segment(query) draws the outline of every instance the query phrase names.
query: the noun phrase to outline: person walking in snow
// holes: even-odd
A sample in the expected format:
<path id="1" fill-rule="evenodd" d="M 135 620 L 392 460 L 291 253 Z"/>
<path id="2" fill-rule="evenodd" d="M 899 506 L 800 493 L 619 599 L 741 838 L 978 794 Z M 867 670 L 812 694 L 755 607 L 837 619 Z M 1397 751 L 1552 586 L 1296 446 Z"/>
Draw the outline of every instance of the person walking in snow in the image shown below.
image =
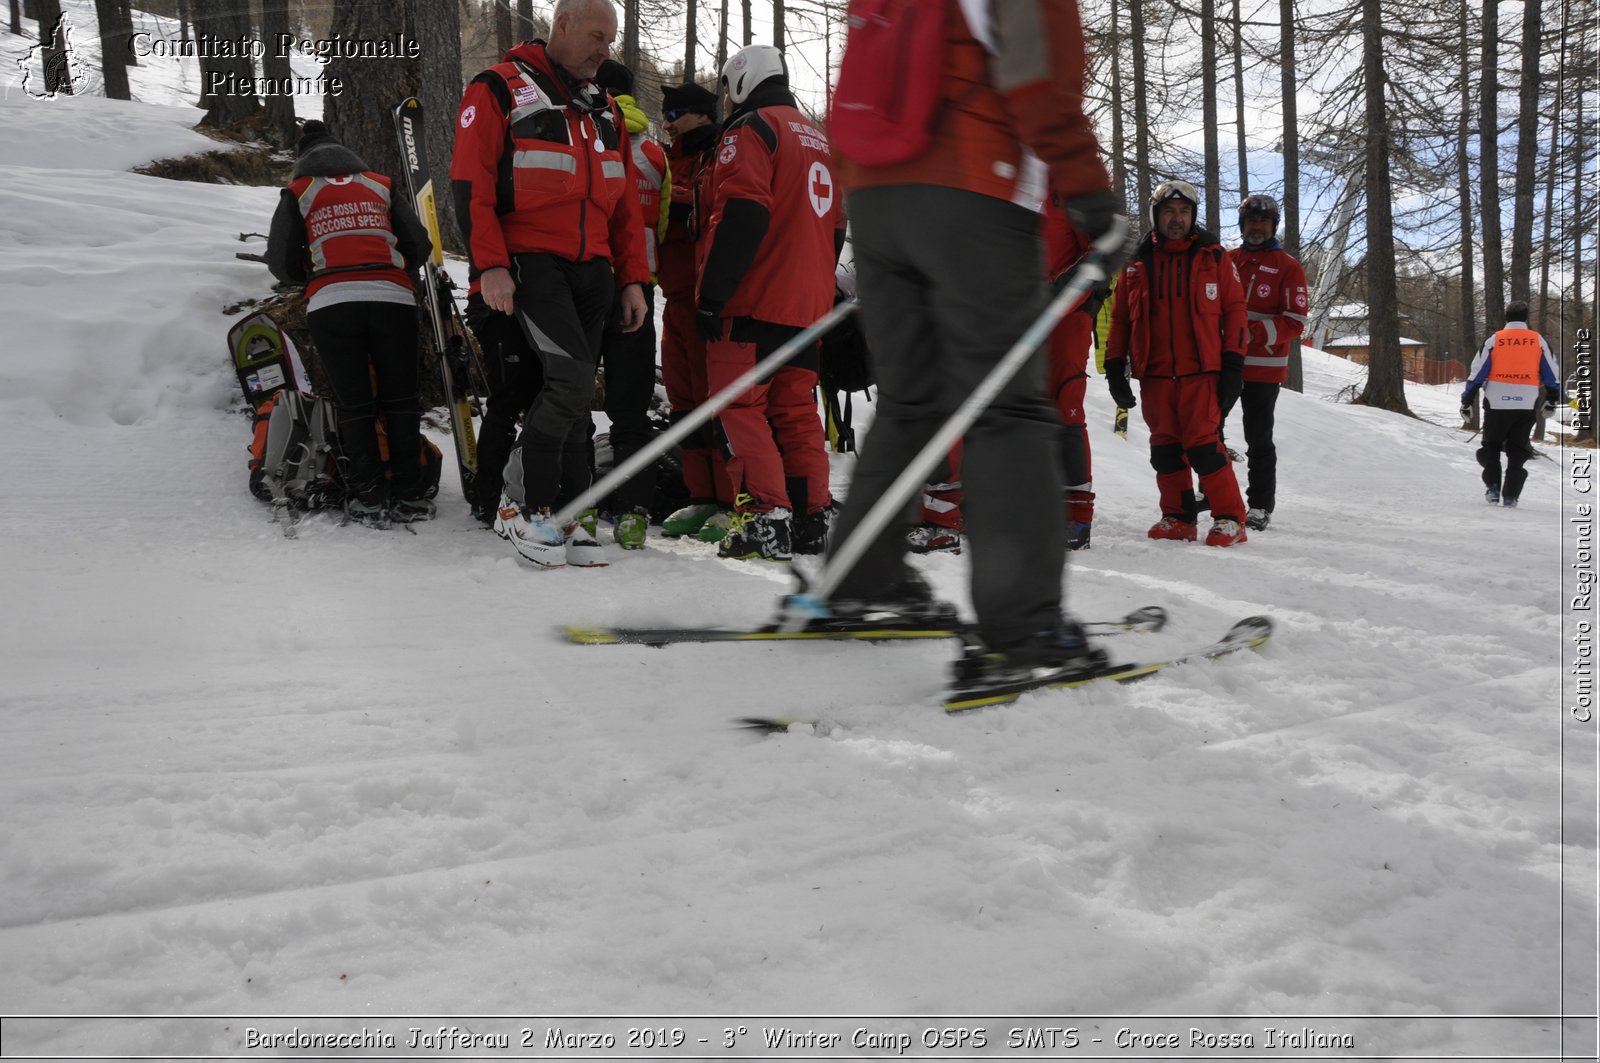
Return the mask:
<path id="1" fill-rule="evenodd" d="M 431 254 L 431 239 L 405 196 L 395 197 L 390 179 L 370 170 L 357 155 L 334 138 L 321 121 L 305 122 L 290 185 L 282 191 L 271 225 L 266 256 L 270 272 L 283 283 L 306 285 L 308 326 L 334 394 L 349 494 L 345 506 L 352 520 L 376 527 L 431 518 L 435 505 L 425 494 L 421 468 L 419 372 L 414 273 Z M 389 460 L 387 479 L 377 436 L 377 416 L 384 417 Z"/>
<path id="2" fill-rule="evenodd" d="M 1558 369 L 1552 350 L 1539 332 L 1528 328 L 1529 306 L 1525 301 L 1515 300 L 1507 304 L 1505 326 L 1492 334 L 1474 359 L 1461 398 L 1462 418 L 1470 417 L 1472 402 L 1481 388 L 1484 408 L 1481 444 L 1477 451 L 1487 503 L 1516 508 L 1527 476 L 1525 465 L 1534 452 L 1529 440 L 1540 404 L 1552 410 L 1561 397 Z M 1502 474 L 1502 452 L 1506 461 Z"/>
<path id="3" fill-rule="evenodd" d="M 650 281 L 642 287 L 645 309 L 644 323 L 632 332 L 623 331 L 621 303 L 614 305 L 602 340 L 601 355 L 605 381 L 604 410 L 610 422 L 610 443 L 617 466 L 648 444 L 653 432 L 648 414 L 656 391 L 656 335 L 654 315 L 654 287 L 659 271 L 659 243 L 665 232 L 668 217 L 670 180 L 664 149 L 648 136 L 648 120 L 634 98 L 634 76 L 623 64 L 609 59 L 600 65 L 594 81 L 611 95 L 624 116 L 632 154 Z M 649 524 L 649 505 L 655 489 L 654 465 L 646 467 L 613 492 L 605 504 L 614 518 L 613 532 L 616 542 L 625 549 L 643 549 Z"/>
<path id="4" fill-rule="evenodd" d="M 1150 431 L 1150 462 L 1156 473 L 1162 517 L 1147 533 L 1150 539 L 1192 541 L 1197 539 L 1195 480 L 1209 501 L 1214 520 L 1205 543 L 1223 548 L 1247 541 L 1245 503 L 1218 431 L 1222 410 L 1232 405 L 1243 391 L 1247 322 L 1244 296 L 1237 274 L 1215 236 L 1197 227 L 1198 193 L 1190 183 L 1173 179 L 1157 186 L 1148 204 L 1151 229 L 1115 287 L 1106 361 L 1108 387 L 1117 405 L 1131 410 L 1138 404 L 1127 376 L 1140 380 L 1145 421 Z"/>
<path id="5" fill-rule="evenodd" d="M 706 344 L 709 392 L 718 393 L 834 307 L 835 267 L 843 245 L 844 221 L 825 134 L 797 109 L 781 51 L 769 45 L 751 45 L 729 58 L 720 80 L 729 112 L 709 175 L 702 178 L 696 209 L 698 232 L 697 327 Z M 724 409 L 718 418 L 729 450 L 725 477 L 736 494 L 735 514 L 718 556 L 788 562 L 793 553 L 820 553 L 826 538 L 831 499 L 825 433 L 817 409 L 818 354 L 815 342 L 764 382 L 752 385 Z"/>
<path id="6" fill-rule="evenodd" d="M 693 222 L 695 190 L 700 176 L 712 165 L 719 132 L 719 107 L 716 95 L 700 85 L 688 83 L 662 88 L 664 128 L 670 138 L 667 154 L 671 185 L 667 230 L 661 241 L 659 276 L 662 296 L 661 371 L 672 419 L 682 419 L 708 397 L 705 343 L 696 325 L 696 261 Z M 682 476 L 690 497 L 688 503 L 661 522 L 663 535 L 674 538 L 693 535 L 709 542 L 721 542 L 732 519 L 733 499 L 726 486 L 725 456 L 717 440 L 714 421 L 689 434 L 682 446 Z"/>
<path id="7" fill-rule="evenodd" d="M 488 311 L 512 316 L 541 364 L 542 379 L 507 461 L 493 528 L 526 559 L 543 567 L 605 565 L 600 545 L 582 518 L 557 528 L 551 511 L 589 487 L 591 406 L 601 339 L 614 302 L 620 304 L 621 330 L 629 333 L 644 325 L 649 272 L 629 136 L 620 108 L 592 81 L 617 34 L 617 15 L 609 0 L 557 0 L 548 41 L 525 41 L 469 84 L 460 107 L 451 172 L 457 218 L 467 242 L 471 276 Z"/>
<path id="8" fill-rule="evenodd" d="M 937 5 L 932 82 L 915 90 L 933 97 L 927 145 L 915 141 L 882 158 L 877 137 L 840 140 L 843 106 L 892 97 L 909 108 L 928 102 L 882 84 L 889 72 L 858 64 L 848 43 L 831 123 L 849 208 L 862 313 L 879 387 L 878 406 L 832 538 L 842 544 L 927 442 L 1049 304 L 1038 218 L 1046 189 L 1056 192 L 1082 232 L 1092 240 L 1124 222 L 1083 105 L 1085 51 L 1078 7 L 1072 0 L 1024 0 L 1003 5 L 983 2 Z M 1090 670 L 1104 665 L 1104 654 L 1089 647 L 1079 624 L 1063 614 L 1062 585 L 1067 546 L 1056 451 L 1062 422 L 1045 394 L 1045 356 L 1037 352 L 966 433 L 961 475 L 977 632 L 956 669 L 958 682 L 1002 682 L 1048 670 Z M 892 523 L 874 539 L 825 604 L 835 618 L 871 617 L 878 623 L 949 624 L 955 616 L 906 562 L 906 526 Z M 862 87 L 859 100 L 842 94 L 851 81 Z M 880 122 L 902 121 L 902 114 L 874 112 Z"/>
<path id="9" fill-rule="evenodd" d="M 1301 264 L 1284 250 L 1276 237 L 1280 214 L 1275 199 L 1258 193 L 1244 199 L 1237 212 L 1242 244 L 1226 252 L 1245 294 L 1250 344 L 1245 353 L 1243 390 L 1240 396 L 1248 465 L 1246 525 L 1250 530 L 1265 530 L 1275 508 L 1276 452 L 1273 436 L 1276 404 L 1282 384 L 1287 380 L 1289 354 L 1306 326 L 1309 303 L 1305 274 Z M 1225 404 L 1220 412 L 1225 423 L 1233 404 Z"/>

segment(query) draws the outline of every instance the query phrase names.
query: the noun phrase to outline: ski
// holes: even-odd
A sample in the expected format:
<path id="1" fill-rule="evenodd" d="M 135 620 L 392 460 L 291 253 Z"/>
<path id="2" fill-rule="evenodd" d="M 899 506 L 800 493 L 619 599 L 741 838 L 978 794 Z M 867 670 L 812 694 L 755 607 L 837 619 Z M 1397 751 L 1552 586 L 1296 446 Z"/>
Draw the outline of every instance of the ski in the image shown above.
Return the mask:
<path id="1" fill-rule="evenodd" d="M 1107 681 L 1123 684 L 1144 680 L 1174 666 L 1203 659 L 1212 659 L 1263 645 L 1272 635 L 1272 620 L 1265 616 L 1252 616 L 1237 621 L 1223 637 L 1212 643 L 1177 655 L 1156 661 L 1112 665 L 1103 671 L 1086 675 L 1048 676 L 998 686 L 955 688 L 947 695 L 943 703 L 945 711 L 952 714 L 1016 702 L 1023 694 L 1038 690 L 1074 688 Z"/>
<path id="2" fill-rule="evenodd" d="M 1123 684 L 1141 681 L 1178 665 L 1204 659 L 1212 659 L 1263 645 L 1270 639 L 1273 628 L 1271 618 L 1264 616 L 1251 616 L 1236 622 L 1220 640 L 1161 660 L 1113 665 L 1100 672 L 1088 675 L 1050 676 L 999 686 L 958 689 L 950 692 L 943 701 L 944 712 L 952 715 L 1014 703 L 1027 693 L 1044 690 L 1077 688 L 1103 682 Z M 764 733 L 778 733 L 797 725 L 815 726 L 825 722 L 816 717 L 745 716 L 733 720 L 739 727 Z"/>
<path id="3" fill-rule="evenodd" d="M 785 631 L 776 623 L 750 628 L 693 627 L 651 628 L 563 626 L 557 629 L 567 641 L 583 645 L 608 645 L 623 644 L 655 646 L 690 643 L 802 641 L 860 641 L 873 642 L 966 637 L 970 628 L 964 624 L 932 626 L 924 628 L 885 627 L 866 620 L 840 627 L 838 621 L 814 620 L 798 631 Z M 1152 632 L 1161 630 L 1167 620 L 1167 612 L 1159 606 L 1145 606 L 1117 620 L 1084 622 L 1083 628 L 1090 636 L 1103 636 L 1127 632 Z"/>
<path id="4" fill-rule="evenodd" d="M 471 486 L 477 470 L 477 446 L 469 390 L 470 379 L 469 352 L 459 320 L 453 321 L 454 328 L 446 328 L 446 316 L 455 317 L 449 294 L 450 282 L 442 270 L 443 258 L 434 191 L 426 156 L 422 104 L 414 96 L 397 105 L 393 114 L 407 191 L 431 238 L 432 254 L 423 267 L 424 297 L 432 329 L 434 346 L 448 407 L 463 493 L 469 501 L 475 496 Z"/>

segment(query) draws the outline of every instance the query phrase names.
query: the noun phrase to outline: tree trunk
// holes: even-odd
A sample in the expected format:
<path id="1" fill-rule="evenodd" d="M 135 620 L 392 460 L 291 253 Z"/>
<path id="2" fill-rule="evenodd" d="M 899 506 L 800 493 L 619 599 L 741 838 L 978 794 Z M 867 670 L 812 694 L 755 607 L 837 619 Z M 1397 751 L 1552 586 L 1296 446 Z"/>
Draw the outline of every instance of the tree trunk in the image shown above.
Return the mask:
<path id="1" fill-rule="evenodd" d="M 1513 225 L 1510 260 L 1509 283 L 1511 298 L 1529 300 L 1532 263 L 1534 194 L 1537 182 L 1535 170 L 1537 161 L 1542 27 L 1541 0 L 1524 0 L 1518 135 L 1514 178 Z"/>
<path id="2" fill-rule="evenodd" d="M 341 93 L 324 96 L 324 118 L 330 133 L 363 159 L 368 168 L 398 181 L 401 176 L 401 162 L 394 129 L 392 108 L 409 96 L 420 95 L 421 73 L 418 62 L 406 59 L 367 59 L 335 57 L 326 67 L 328 79 L 338 78 L 342 85 Z M 397 32 L 409 40 L 420 40 L 410 17 L 410 3 L 373 5 L 363 0 L 333 0 L 330 33 L 347 40 L 382 40 Z"/>
<path id="3" fill-rule="evenodd" d="M 129 44 L 134 32 L 130 3 L 126 0 L 116 0 L 116 7 L 117 29 L 122 46 L 120 50 L 122 59 L 126 66 L 138 66 L 137 57 Z"/>
<path id="4" fill-rule="evenodd" d="M 1480 148 L 1478 161 L 1480 177 L 1480 208 L 1483 236 L 1485 315 L 1490 323 L 1497 325 L 1502 321 L 1506 297 L 1504 281 L 1498 146 L 1498 0 L 1483 0 L 1482 49 L 1479 124 Z"/>
<path id="5" fill-rule="evenodd" d="M 269 79 L 287 81 L 294 76 L 288 56 L 274 46 L 279 34 L 289 34 L 288 0 L 261 0 L 261 37 L 267 44 L 262 62 L 263 76 Z M 267 125 L 277 138 L 276 143 L 284 147 L 291 146 L 297 141 L 298 127 L 294 107 L 294 98 L 291 94 L 267 95 L 265 103 Z"/>
<path id="6" fill-rule="evenodd" d="M 1241 200 L 1248 196 L 1250 186 L 1246 134 L 1244 67 L 1244 40 L 1242 28 L 1241 0 L 1233 0 L 1232 18 L 1233 24 L 1233 39 L 1236 137 L 1239 179 L 1239 196 Z"/>
<path id="7" fill-rule="evenodd" d="M 1564 33 L 1557 42 L 1558 60 L 1551 127 L 1551 136 L 1547 162 L 1544 205 L 1543 232 L 1540 248 L 1541 265 L 1536 328 L 1542 333 L 1549 333 L 1550 278 L 1552 259 L 1558 252 L 1553 239 L 1554 196 L 1557 174 L 1560 169 L 1560 149 L 1566 77 L 1566 41 Z"/>
<path id="8" fill-rule="evenodd" d="M 60 39 L 62 13 L 59 0 L 35 0 L 35 8 L 37 13 L 38 39 L 42 46 L 41 56 L 44 93 L 70 95 L 73 91 L 70 56 L 67 50 L 62 47 L 66 42 Z"/>
<path id="9" fill-rule="evenodd" d="M 784 0 L 773 0 L 773 26 L 774 32 L 773 45 L 781 51 L 785 49 L 785 13 Z"/>
<path id="10" fill-rule="evenodd" d="M 464 88 L 462 67 L 460 9 L 455 3 L 440 3 L 435 0 L 409 0 L 412 10 L 412 23 L 420 41 L 427 42 L 422 53 L 418 98 L 423 103 L 427 151 L 436 202 L 436 211 L 442 250 L 465 253 L 465 244 L 456 221 L 449 172 L 457 127 L 456 118 Z M 534 34 L 530 23 L 526 31 L 527 37 Z M 389 101 L 391 107 L 401 101 L 397 98 Z"/>
<path id="11" fill-rule="evenodd" d="M 1468 7 L 1463 3 L 1458 7 L 1460 95 L 1456 151 L 1459 209 L 1460 260 L 1458 349 L 1457 358 L 1469 367 L 1476 350 L 1475 325 L 1478 316 L 1473 241 L 1474 236 L 1470 147 L 1473 109 L 1471 95 L 1471 42 Z"/>
<path id="12" fill-rule="evenodd" d="M 516 18 L 513 30 L 513 36 L 517 43 L 531 39 L 536 35 L 532 5 L 532 0 L 516 0 Z M 456 21 L 459 26 L 459 9 L 456 13 Z"/>
<path id="13" fill-rule="evenodd" d="M 1203 119 L 1205 207 L 1203 227 L 1215 235 L 1221 235 L 1220 184 L 1220 157 L 1218 119 L 1215 0 L 1202 0 L 1201 11 L 1202 70 L 1201 74 Z"/>
<path id="14" fill-rule="evenodd" d="M 200 58 L 201 88 L 200 104 L 206 112 L 199 125 L 212 128 L 224 128 L 260 112 L 262 106 L 253 91 L 254 68 L 250 57 L 237 58 Z M 248 0 L 198 0 L 195 12 L 195 31 L 212 37 L 237 40 L 250 36 Z"/>
<path id="15" fill-rule="evenodd" d="M 23 33 L 22 20 L 22 11 L 19 0 L 10 0 L 9 9 L 9 32 L 19 36 Z"/>
<path id="16" fill-rule="evenodd" d="M 1119 0 L 1111 0 L 1111 18 L 1109 44 L 1111 52 L 1112 177 L 1114 189 L 1125 204 L 1128 190 L 1126 155 L 1126 136 L 1123 119 L 1123 85 L 1121 69 L 1122 38 L 1120 32 Z"/>
<path id="17" fill-rule="evenodd" d="M 684 69 L 684 83 L 695 83 L 697 74 L 696 59 L 698 40 L 697 20 L 698 14 L 698 0 L 687 0 L 686 9 L 686 39 Z M 724 13 L 727 5 L 724 0 Z"/>
<path id="18" fill-rule="evenodd" d="M 1279 0 L 1280 24 L 1281 103 L 1283 110 L 1283 148 L 1284 184 L 1282 208 L 1282 244 L 1288 253 L 1298 258 L 1300 254 L 1299 209 L 1299 136 L 1296 96 L 1297 83 L 1294 16 L 1294 0 Z"/>
<path id="19" fill-rule="evenodd" d="M 499 56 L 504 56 L 514 46 L 511 11 L 505 0 L 493 0 L 493 13 L 492 17 L 495 34 L 496 50 Z"/>
<path id="20" fill-rule="evenodd" d="M 108 99 L 121 100 L 131 100 L 131 94 L 126 62 L 122 58 L 125 53 L 130 53 L 129 37 L 121 32 L 116 8 L 118 0 L 94 0 L 100 36 L 101 50 L 101 65 L 105 94 Z"/>
<path id="21" fill-rule="evenodd" d="M 190 4 L 190 0 L 179 0 L 178 4 L 177 25 L 177 36 L 181 39 L 186 39 L 193 36 L 193 14 Z"/>
<path id="22" fill-rule="evenodd" d="M 1150 159 L 1150 136 L 1147 91 L 1145 51 L 1146 44 L 1143 11 L 1144 0 L 1129 0 L 1130 24 L 1130 39 L 1132 43 L 1134 94 L 1135 148 L 1135 163 L 1137 187 L 1137 211 L 1144 224 L 1149 224 L 1146 209 L 1153 187 Z"/>
<path id="23" fill-rule="evenodd" d="M 720 12 L 720 25 L 715 60 L 715 67 L 712 73 L 713 80 L 719 78 L 728 58 L 728 49 L 730 25 L 730 0 L 722 0 Z"/>
<path id="24" fill-rule="evenodd" d="M 752 30 L 752 7 L 751 0 L 742 0 L 742 6 L 743 28 L 741 40 L 741 47 L 750 45 L 753 41 Z"/>
<path id="25" fill-rule="evenodd" d="M 639 34 L 640 0 L 623 0 L 623 9 L 622 44 L 620 62 L 631 72 L 637 74 L 639 61 Z"/>
<path id="26" fill-rule="evenodd" d="M 1404 391 L 1404 368 L 1400 347 L 1389 156 L 1392 142 L 1386 103 L 1381 0 L 1362 0 L 1362 14 L 1367 206 L 1367 255 L 1369 355 L 1367 381 L 1358 403 L 1409 414 Z"/>

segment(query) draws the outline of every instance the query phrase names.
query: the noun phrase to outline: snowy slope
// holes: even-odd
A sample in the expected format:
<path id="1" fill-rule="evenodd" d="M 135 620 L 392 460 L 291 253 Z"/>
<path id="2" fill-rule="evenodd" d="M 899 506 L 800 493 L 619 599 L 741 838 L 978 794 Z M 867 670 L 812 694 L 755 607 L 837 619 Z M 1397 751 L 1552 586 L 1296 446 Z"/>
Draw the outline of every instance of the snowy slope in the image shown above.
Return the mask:
<path id="1" fill-rule="evenodd" d="M 123 171 L 190 139 L 172 107 L 10 98 L 0 101 L 0 453 L 0 640 L 5 660 L 0 699 L 0 1011 L 124 1018 L 6 1023 L 8 1053 L 178 1055 L 246 1053 L 248 1027 L 287 1033 L 295 1020 L 208 1021 L 138 1016 L 367 1016 L 300 1028 L 405 1030 L 404 1016 L 741 1015 L 755 1035 L 767 1015 L 956 1015 L 1002 1049 L 1014 1015 L 1068 1017 L 1109 1054 L 1118 1029 L 1183 1035 L 1183 1049 L 1121 1049 L 1103 1058 L 1236 1058 L 1266 1054 L 1266 1026 L 1353 1038 L 1330 1058 L 1461 1057 L 1592 1052 L 1592 1027 L 1551 1017 L 1594 1010 L 1593 738 L 1561 704 L 1563 454 L 1536 463 L 1519 511 L 1486 507 L 1449 389 L 1416 389 L 1417 421 L 1331 401 L 1360 368 L 1310 352 L 1307 393 L 1280 400 L 1281 495 L 1274 526 L 1233 551 L 1145 540 L 1157 512 L 1142 424 L 1118 441 L 1103 385 L 1088 398 L 1099 500 L 1093 551 L 1072 558 L 1071 607 L 1088 619 L 1159 603 L 1174 616 L 1169 632 L 1113 640 L 1117 657 L 1153 656 L 1217 634 L 1242 614 L 1271 613 L 1280 633 L 1265 651 L 1183 668 L 1140 686 L 1032 696 L 1007 709 L 948 719 L 935 708 L 949 646 L 570 647 L 550 637 L 554 623 L 760 621 L 787 585 L 781 573 L 717 560 L 711 547 L 658 542 L 601 570 L 532 572 L 471 521 L 448 474 L 439 518 L 407 535 L 311 521 L 289 542 L 245 489 L 246 422 L 225 357 L 226 303 L 268 292 L 265 270 L 234 258 L 236 232 L 262 230 L 274 190 L 176 184 Z M 754 709 L 820 713 L 828 726 L 764 739 L 729 728 L 728 718 Z M 965 602 L 963 557 L 924 563 L 939 589 Z M 1190 1047 L 1188 1028 L 1252 1037 L 1255 1051 Z M 787 1024 L 842 1030 L 939 1026 L 921 1019 Z M 480 1032 L 547 1025 L 475 1018 Z"/>

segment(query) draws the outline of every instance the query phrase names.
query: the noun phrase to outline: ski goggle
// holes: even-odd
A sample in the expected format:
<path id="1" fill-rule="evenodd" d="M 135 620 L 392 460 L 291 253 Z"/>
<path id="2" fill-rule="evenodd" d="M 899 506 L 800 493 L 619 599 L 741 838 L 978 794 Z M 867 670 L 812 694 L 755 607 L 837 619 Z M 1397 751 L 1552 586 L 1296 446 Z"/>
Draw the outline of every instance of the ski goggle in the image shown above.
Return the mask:
<path id="1" fill-rule="evenodd" d="M 1157 186 L 1151 198 L 1152 205 L 1157 207 L 1169 199 L 1180 198 L 1186 200 L 1192 205 L 1198 204 L 1199 199 L 1196 187 L 1187 182 L 1179 180 L 1173 180 L 1164 182 Z"/>

